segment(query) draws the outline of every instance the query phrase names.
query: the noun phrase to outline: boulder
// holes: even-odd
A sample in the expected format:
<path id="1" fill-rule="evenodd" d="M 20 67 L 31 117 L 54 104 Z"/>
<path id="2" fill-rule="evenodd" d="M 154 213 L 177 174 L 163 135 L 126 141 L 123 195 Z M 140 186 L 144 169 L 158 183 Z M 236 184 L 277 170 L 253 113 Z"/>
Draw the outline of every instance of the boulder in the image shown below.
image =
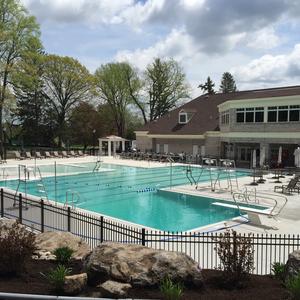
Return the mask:
<path id="1" fill-rule="evenodd" d="M 131 284 L 135 286 L 151 286 L 158 285 L 167 276 L 172 280 L 181 282 L 187 285 L 202 286 L 203 282 L 202 274 L 200 269 L 198 263 L 184 253 L 164 251 L 165 250 L 156 250 L 144 246 L 131 244 L 124 244 L 109 242 L 105 242 L 98 246 L 88 255 L 84 259 L 84 266 L 87 270 L 89 282 L 94 283 L 109 279 L 115 280 Z"/>
<path id="2" fill-rule="evenodd" d="M 289 254 L 288 260 L 285 267 L 285 280 L 296 275 L 300 273 L 300 250 L 297 250 Z"/>
<path id="3" fill-rule="evenodd" d="M 127 297 L 128 292 L 132 287 L 130 284 L 126 283 L 122 283 L 110 280 L 109 280 L 98 286 L 99 289 L 102 297 L 110 297 L 114 298 Z"/>
<path id="4" fill-rule="evenodd" d="M 87 283 L 87 274 L 85 273 L 81 273 L 83 274 L 79 274 L 68 276 L 65 277 L 64 288 L 64 293 L 68 295 L 76 295 L 83 291 L 86 287 Z"/>
<path id="5" fill-rule="evenodd" d="M 37 235 L 36 238 L 36 245 L 37 249 L 36 254 L 45 252 L 49 252 L 53 253 L 54 250 L 61 247 L 68 247 L 74 250 L 72 257 L 76 259 L 81 259 L 90 252 L 90 246 L 86 243 L 80 238 L 68 232 L 45 232 Z"/>

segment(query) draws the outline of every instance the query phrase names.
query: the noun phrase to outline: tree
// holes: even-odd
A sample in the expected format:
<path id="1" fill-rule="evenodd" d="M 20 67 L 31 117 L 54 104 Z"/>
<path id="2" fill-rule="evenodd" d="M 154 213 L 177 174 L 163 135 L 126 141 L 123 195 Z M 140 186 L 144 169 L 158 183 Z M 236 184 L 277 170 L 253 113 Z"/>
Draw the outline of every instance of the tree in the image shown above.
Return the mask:
<path id="1" fill-rule="evenodd" d="M 43 81 L 45 56 L 44 56 L 41 45 L 38 43 L 32 45 L 32 49 L 24 54 L 22 60 L 18 62 L 12 76 L 14 88 L 14 92 L 17 102 L 19 122 L 21 120 L 22 130 L 22 135 L 27 144 L 45 144 L 49 145 L 53 138 L 52 125 L 53 121 L 48 117 L 49 105 L 43 93 L 44 84 Z"/>
<path id="2" fill-rule="evenodd" d="M 89 145 L 93 145 L 97 142 L 96 138 L 105 135 L 105 130 L 103 125 L 104 121 L 102 117 L 99 112 L 92 104 L 85 102 L 80 102 L 77 107 L 75 107 L 71 114 L 69 121 L 69 131 L 72 143 L 77 144 L 81 144 L 85 148 Z"/>
<path id="3" fill-rule="evenodd" d="M 145 94 L 145 103 L 144 101 L 143 109 L 147 111 L 149 122 L 157 119 L 165 114 L 175 107 L 179 100 L 188 97 L 188 86 L 185 80 L 185 75 L 177 62 L 171 59 L 163 61 L 159 58 L 156 58 L 153 63 L 148 66 L 145 72 L 145 82 L 144 86 Z"/>
<path id="4" fill-rule="evenodd" d="M 127 63 L 109 63 L 104 65 L 97 69 L 95 73 L 96 83 L 98 91 L 100 97 L 104 102 L 108 104 L 114 117 L 114 121 L 117 129 L 117 134 L 122 137 L 124 137 L 126 132 L 126 118 L 127 106 L 132 103 L 131 94 L 135 94 L 135 89 L 131 91 L 128 84 L 128 75 L 130 72 L 131 66 Z M 133 86 L 130 87 L 133 89 Z"/>
<path id="5" fill-rule="evenodd" d="M 229 72 L 224 72 L 222 76 L 221 84 L 220 87 L 220 91 L 223 93 L 229 93 L 237 91 L 237 89 L 235 81 L 233 75 Z"/>
<path id="6" fill-rule="evenodd" d="M 10 78 L 16 62 L 20 60 L 23 54 L 28 48 L 34 40 L 39 40 L 40 36 L 39 27 L 34 17 L 28 15 L 27 11 L 24 8 L 17 0 L 0 0 L 0 86 L 0 151 L 3 156 L 3 112 L 4 102 L 7 100 L 8 88 L 11 78 Z"/>
<path id="7" fill-rule="evenodd" d="M 207 80 L 204 84 L 200 84 L 198 87 L 198 88 L 202 88 L 200 89 L 205 93 L 209 94 L 210 95 L 215 94 L 214 88 L 215 84 L 211 79 L 208 75 Z"/>
<path id="8" fill-rule="evenodd" d="M 48 55 L 45 60 L 45 69 L 43 75 L 43 80 L 44 84 L 43 93 L 46 98 L 49 102 L 50 109 L 49 110 L 49 117 L 53 119 L 55 123 L 55 128 L 58 138 L 58 144 L 63 147 L 67 126 L 67 121 L 73 108 L 82 101 L 86 101 L 91 97 L 91 93 L 93 86 L 93 80 L 87 69 L 76 60 L 69 57 L 62 57 L 54 55 Z"/>

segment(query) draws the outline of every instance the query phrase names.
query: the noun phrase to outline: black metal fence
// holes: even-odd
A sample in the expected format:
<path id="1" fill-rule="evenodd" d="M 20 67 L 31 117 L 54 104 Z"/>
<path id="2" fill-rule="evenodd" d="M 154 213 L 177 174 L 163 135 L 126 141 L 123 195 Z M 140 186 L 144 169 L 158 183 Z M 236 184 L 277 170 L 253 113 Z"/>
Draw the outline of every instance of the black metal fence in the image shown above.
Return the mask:
<path id="1" fill-rule="evenodd" d="M 69 207 L 65 207 L 60 204 L 51 204 L 44 200 L 31 197 L 25 197 L 21 194 L 16 195 L 11 192 L 0 189 L 0 211 L 1 217 L 14 218 L 19 219 L 20 222 L 40 232 L 49 231 L 68 231 L 80 237 L 88 243 L 92 248 L 98 245 L 104 241 L 110 241 L 139 244 L 158 249 L 182 252 L 190 256 L 199 263 L 201 268 L 217 268 L 220 262 L 217 253 L 219 233 L 196 233 L 194 232 L 174 233 L 159 231 L 154 231 L 127 225 L 111 220 L 105 217 Z M 272 263 L 277 262 L 285 263 L 289 253 L 300 248 L 300 235 L 279 235 L 258 234 L 251 235 L 252 243 L 254 248 L 255 274 L 270 274 Z"/>

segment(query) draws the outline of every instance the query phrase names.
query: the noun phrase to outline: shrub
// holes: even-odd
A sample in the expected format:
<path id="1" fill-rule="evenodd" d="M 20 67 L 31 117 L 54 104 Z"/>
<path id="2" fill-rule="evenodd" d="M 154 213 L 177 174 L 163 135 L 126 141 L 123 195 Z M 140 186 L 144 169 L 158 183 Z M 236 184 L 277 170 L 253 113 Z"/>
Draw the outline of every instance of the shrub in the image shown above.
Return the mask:
<path id="1" fill-rule="evenodd" d="M 56 257 L 57 262 L 62 265 L 67 265 L 69 263 L 73 253 L 74 253 L 74 250 L 68 247 L 62 247 L 55 249 L 53 253 Z"/>
<path id="2" fill-rule="evenodd" d="M 276 278 L 282 281 L 284 280 L 285 264 L 278 262 L 274 262 L 272 265 L 272 273 L 274 276 Z"/>
<path id="3" fill-rule="evenodd" d="M 181 284 L 177 283 L 173 283 L 171 279 L 168 277 L 166 277 L 161 283 L 160 288 L 165 300 L 179 300 L 181 297 L 183 293 L 183 287 Z"/>
<path id="4" fill-rule="evenodd" d="M 26 263 L 31 257 L 35 249 L 35 237 L 33 233 L 27 230 L 17 222 L 15 222 L 10 226 L 4 225 L 0 226 L 0 275 L 14 275 L 20 273 L 24 270 Z"/>
<path id="5" fill-rule="evenodd" d="M 300 273 L 296 274 L 298 275 L 292 277 L 287 280 L 286 285 L 287 288 L 291 294 L 293 298 L 293 299 L 297 300 L 300 299 Z"/>
<path id="6" fill-rule="evenodd" d="M 55 269 L 52 270 L 45 276 L 53 287 L 56 292 L 62 292 L 63 290 L 65 279 L 65 277 L 69 275 L 71 273 L 71 269 L 66 267 L 62 265 L 58 265 Z"/>
<path id="7" fill-rule="evenodd" d="M 232 288 L 240 285 L 254 269 L 254 251 L 251 236 L 246 237 L 236 233 L 235 231 L 231 231 L 227 230 L 226 232 L 220 234 L 217 239 L 217 247 L 214 247 L 218 255 L 221 262 L 218 269 L 223 271 L 222 278 L 221 276 L 223 286 L 227 288 Z"/>

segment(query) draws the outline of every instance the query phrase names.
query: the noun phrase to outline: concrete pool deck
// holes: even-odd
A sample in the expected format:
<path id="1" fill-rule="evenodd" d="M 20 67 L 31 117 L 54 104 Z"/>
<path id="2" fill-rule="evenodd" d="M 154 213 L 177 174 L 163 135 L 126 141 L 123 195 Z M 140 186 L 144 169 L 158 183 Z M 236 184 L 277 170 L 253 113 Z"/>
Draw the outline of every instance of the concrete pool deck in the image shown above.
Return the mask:
<path id="1" fill-rule="evenodd" d="M 224 230 L 224 227 L 234 227 L 235 230 L 242 233 L 248 233 L 289 234 L 300 234 L 300 194 L 294 193 L 291 195 L 284 195 L 288 200 L 287 204 L 277 218 L 270 218 L 264 215 L 259 215 L 264 226 L 259 226 L 249 223 L 244 223 L 244 221 L 232 220 L 213 225 L 198 230 L 201 231 Z M 3 169 L 10 169 L 9 175 L 6 179 L 13 179 L 17 178 L 18 164 L 34 166 L 35 162 L 38 165 L 45 165 L 54 164 L 55 160 L 59 164 L 67 164 L 96 162 L 98 157 L 90 156 L 84 156 L 86 157 L 52 159 L 24 160 L 8 160 L 7 163 L 0 166 L 0 176 L 3 177 Z M 195 187 L 188 184 L 174 187 L 169 190 L 176 192 L 214 198 L 217 200 L 232 200 L 232 195 L 227 189 L 218 190 L 212 192 L 207 182 L 199 184 L 199 187 L 196 191 Z M 125 159 L 121 159 L 117 157 L 100 157 L 104 163 L 108 163 L 134 167 L 153 168 L 170 166 L 170 163 L 153 162 Z M 273 193 L 274 185 L 280 185 L 287 184 L 291 178 L 291 175 L 281 179 L 282 183 L 274 183 L 274 179 L 271 179 L 272 174 L 265 175 L 266 183 L 255 186 L 257 193 L 262 192 Z M 246 176 L 238 178 L 239 190 L 254 188 L 249 185 L 252 181 L 252 177 Z M 223 179 L 221 182 L 221 187 L 225 187 L 226 183 Z M 54 174 L 42 174 L 45 176 Z M 176 166 L 181 164 L 172 164 Z M 282 195 L 280 193 L 275 194 Z"/>

